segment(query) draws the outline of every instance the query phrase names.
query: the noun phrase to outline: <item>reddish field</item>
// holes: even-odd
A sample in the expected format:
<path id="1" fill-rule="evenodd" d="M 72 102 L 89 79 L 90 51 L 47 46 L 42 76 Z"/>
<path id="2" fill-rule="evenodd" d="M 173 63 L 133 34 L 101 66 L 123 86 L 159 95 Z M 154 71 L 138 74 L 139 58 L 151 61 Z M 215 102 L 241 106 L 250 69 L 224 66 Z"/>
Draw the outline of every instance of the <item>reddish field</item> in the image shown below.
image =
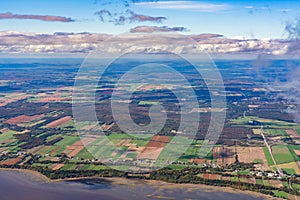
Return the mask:
<path id="1" fill-rule="evenodd" d="M 153 136 L 152 139 L 152 141 L 157 141 L 166 143 L 169 142 L 170 138 L 169 136 Z"/>
<path id="2" fill-rule="evenodd" d="M 67 116 L 65 117 L 64 117 L 60 119 L 54 121 L 46 125 L 46 127 L 51 128 L 55 128 L 73 119 L 71 118 L 73 117 Z"/>
<path id="3" fill-rule="evenodd" d="M 155 147 L 159 148 L 161 147 L 165 147 L 165 145 L 169 142 L 170 138 L 169 136 L 153 136 L 151 140 L 146 146 L 146 148 L 149 147 Z"/>
<path id="4" fill-rule="evenodd" d="M 291 136 L 298 137 L 298 135 L 296 131 L 292 129 L 288 130 L 285 130 L 287 134 Z"/>
<path id="5" fill-rule="evenodd" d="M 145 91 L 154 90 L 169 89 L 171 89 L 171 88 L 170 86 L 166 86 L 152 85 L 148 85 L 144 86 L 146 85 L 142 85 L 138 87 L 137 90 L 141 90 Z"/>
<path id="6" fill-rule="evenodd" d="M 7 165 L 11 166 L 16 164 L 21 161 L 23 157 L 18 157 L 16 158 L 8 159 L 4 161 L 2 161 L 1 160 L 0 165 Z"/>
<path id="7" fill-rule="evenodd" d="M 100 127 L 104 130 L 102 131 L 107 131 L 108 130 L 114 126 L 114 123 L 113 123 L 109 125 L 104 124 Z"/>
<path id="8" fill-rule="evenodd" d="M 52 168 L 52 170 L 58 170 L 64 166 L 64 164 L 54 164 L 49 168 Z"/>
<path id="9" fill-rule="evenodd" d="M 5 123 L 12 124 L 24 123 L 33 121 L 34 120 L 42 117 L 45 115 L 41 114 L 43 115 L 37 115 L 31 116 L 21 115 L 17 117 L 13 118 L 10 119 L 5 121 Z"/>
<path id="10" fill-rule="evenodd" d="M 275 187 L 279 188 L 283 186 L 281 181 L 279 180 L 269 180 L 269 182 L 270 184 L 275 186 Z"/>
<path id="11" fill-rule="evenodd" d="M 253 178 L 247 178 L 248 183 L 256 184 L 256 179 L 252 177 Z"/>
<path id="12" fill-rule="evenodd" d="M 80 151 L 84 149 L 86 147 L 83 145 L 88 145 L 92 143 L 92 142 L 96 140 L 93 138 L 82 138 L 82 139 L 76 142 L 70 146 L 67 146 L 65 152 L 67 152 L 67 156 L 69 157 L 73 157 L 77 155 Z"/>
<path id="13" fill-rule="evenodd" d="M 28 95 L 21 93 L 13 93 L 4 99 L 0 98 L 0 107 L 2 107 L 14 102 L 25 99 L 29 96 Z"/>
<path id="14" fill-rule="evenodd" d="M 295 154 L 298 156 L 300 156 L 300 150 L 294 150 Z"/>
<path id="15" fill-rule="evenodd" d="M 221 179 L 221 175 L 213 174 L 203 174 L 203 178 L 205 179 L 214 180 L 220 180 Z"/>
<path id="16" fill-rule="evenodd" d="M 155 141 L 151 141 L 147 144 L 146 148 L 149 147 L 157 147 L 155 148 L 165 147 L 166 143 Z"/>
<path id="17" fill-rule="evenodd" d="M 161 152 L 168 142 L 169 142 L 170 138 L 169 136 L 153 136 L 151 140 L 146 146 L 139 156 L 137 157 L 140 159 L 157 159 Z"/>
<path id="18" fill-rule="evenodd" d="M 43 102 L 49 102 L 64 101 L 69 101 L 72 99 L 70 98 L 66 98 L 52 97 L 48 97 L 46 98 L 42 98 L 38 101 Z"/>
<path id="19" fill-rule="evenodd" d="M 150 159 L 154 160 L 158 158 L 160 154 L 163 149 L 163 147 L 147 147 L 140 153 L 142 154 L 138 155 L 138 159 Z"/>
<path id="20" fill-rule="evenodd" d="M 195 159 L 190 159 L 189 162 L 201 164 L 206 163 L 206 160 L 201 158 L 193 158 Z"/>

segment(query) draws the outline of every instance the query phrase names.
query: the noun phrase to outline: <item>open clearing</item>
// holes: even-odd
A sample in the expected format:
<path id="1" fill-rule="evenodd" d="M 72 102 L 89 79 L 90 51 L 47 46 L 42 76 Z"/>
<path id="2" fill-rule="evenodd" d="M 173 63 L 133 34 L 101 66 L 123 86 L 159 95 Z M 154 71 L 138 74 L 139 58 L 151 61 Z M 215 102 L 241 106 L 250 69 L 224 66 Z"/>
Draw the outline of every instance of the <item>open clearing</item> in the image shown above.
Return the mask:
<path id="1" fill-rule="evenodd" d="M 221 146 L 217 147 L 214 147 L 213 152 L 213 158 L 217 160 L 219 164 L 231 164 L 235 162 L 235 152 L 237 152 L 239 162 L 247 163 L 251 163 L 259 161 L 262 161 L 263 165 L 264 168 L 269 169 L 267 161 L 263 151 L 262 147 L 232 147 Z"/>

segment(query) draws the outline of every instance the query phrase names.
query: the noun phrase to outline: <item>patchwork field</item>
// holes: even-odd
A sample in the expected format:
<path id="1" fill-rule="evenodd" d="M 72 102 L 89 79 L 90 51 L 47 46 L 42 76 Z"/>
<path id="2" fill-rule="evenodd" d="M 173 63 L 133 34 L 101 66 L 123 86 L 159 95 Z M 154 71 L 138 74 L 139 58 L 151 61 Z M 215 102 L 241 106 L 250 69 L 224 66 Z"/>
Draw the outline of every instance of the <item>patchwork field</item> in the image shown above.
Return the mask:
<path id="1" fill-rule="evenodd" d="M 277 164 L 281 164 L 293 162 L 295 161 L 295 158 L 293 154 L 288 147 L 289 146 L 281 145 L 277 145 L 272 147 L 272 153 Z"/>
<path id="2" fill-rule="evenodd" d="M 261 163 L 262 165 L 265 169 L 269 169 L 268 163 L 266 158 L 262 147 L 237 147 L 217 146 L 219 147 L 214 147 L 213 152 L 213 158 L 217 160 L 219 164 L 231 164 L 235 162 L 236 160 L 236 155 L 239 162 L 248 163 Z"/>
<path id="3" fill-rule="evenodd" d="M 9 104 L 20 100 L 26 99 L 31 95 L 29 95 L 25 93 L 10 93 L 8 94 L 4 94 L 4 96 L 2 97 L 0 97 L 0 107 L 3 107 Z"/>
<path id="4" fill-rule="evenodd" d="M 70 158 L 75 156 L 85 148 L 85 145 L 89 145 L 90 144 L 96 140 L 95 138 L 90 138 L 84 137 L 86 138 L 81 138 L 81 140 L 77 141 L 71 145 L 66 147 L 66 149 L 62 152 L 65 153 L 69 158 L 70 156 Z"/>
<path id="5" fill-rule="evenodd" d="M 169 136 L 153 136 L 150 142 L 149 142 L 141 153 L 138 157 L 140 159 L 150 159 L 154 160 L 158 158 L 163 149 L 166 145 L 169 142 L 170 138 Z"/>
<path id="6" fill-rule="evenodd" d="M 284 170 L 289 174 L 300 174 L 300 168 L 299 163 L 295 162 L 290 162 L 292 163 L 279 164 L 278 166 Z"/>

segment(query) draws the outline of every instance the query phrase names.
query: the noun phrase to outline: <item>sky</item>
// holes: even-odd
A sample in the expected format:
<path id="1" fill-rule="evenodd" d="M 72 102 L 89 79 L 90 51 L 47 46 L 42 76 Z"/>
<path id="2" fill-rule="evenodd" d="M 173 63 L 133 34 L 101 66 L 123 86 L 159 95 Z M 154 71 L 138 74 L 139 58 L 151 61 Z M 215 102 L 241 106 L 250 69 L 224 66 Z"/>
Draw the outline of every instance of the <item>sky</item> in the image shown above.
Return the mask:
<path id="1" fill-rule="evenodd" d="M 127 32 L 137 26 L 143 26 L 164 27 L 168 30 L 178 30 L 185 34 L 193 34 L 210 33 L 221 34 L 230 38 L 256 38 L 260 39 L 269 38 L 283 38 L 287 37 L 284 30 L 286 24 L 300 18 L 300 1 L 295 0 L 291 1 L 287 0 L 283 1 L 279 0 L 258 0 L 238 1 L 230 0 L 226 1 L 216 0 L 201 1 L 197 0 L 188 1 L 160 0 L 153 1 L 147 0 L 128 0 L 128 6 L 124 0 L 0 0 L 0 31 L 6 31 L 10 30 L 24 32 L 52 33 L 59 32 L 86 32 L 99 33 L 118 34 Z"/>

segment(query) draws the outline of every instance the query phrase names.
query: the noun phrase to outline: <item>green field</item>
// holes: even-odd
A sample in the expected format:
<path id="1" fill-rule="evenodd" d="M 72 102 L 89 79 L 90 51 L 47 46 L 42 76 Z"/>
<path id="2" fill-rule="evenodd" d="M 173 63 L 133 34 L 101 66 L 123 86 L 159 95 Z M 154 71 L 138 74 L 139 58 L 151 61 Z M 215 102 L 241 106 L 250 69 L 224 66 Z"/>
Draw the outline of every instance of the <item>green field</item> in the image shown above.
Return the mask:
<path id="1" fill-rule="evenodd" d="M 35 163 L 33 163 L 32 166 L 35 167 L 46 167 L 46 168 L 50 166 L 51 164 Z"/>
<path id="2" fill-rule="evenodd" d="M 265 155 L 268 165 L 270 166 L 274 165 L 274 163 L 270 154 L 266 147 L 263 147 L 263 151 Z"/>
<path id="3" fill-rule="evenodd" d="M 38 151 L 35 153 L 38 154 L 43 155 L 50 154 L 51 151 L 52 153 L 53 149 L 54 151 L 56 147 L 54 146 L 45 146 L 43 147 Z"/>
<path id="4" fill-rule="evenodd" d="M 75 136 L 63 136 L 63 139 L 56 143 L 55 146 L 65 146 L 63 147 L 69 146 L 76 142 L 76 141 L 80 140 L 80 138 Z"/>
<path id="5" fill-rule="evenodd" d="M 277 145 L 272 147 L 272 152 L 275 160 L 277 164 L 281 164 L 293 162 L 295 161 L 294 157 L 291 153 L 289 149 L 286 145 Z"/>
<path id="6" fill-rule="evenodd" d="M 283 169 L 286 173 L 291 175 L 296 174 L 296 171 L 293 169 L 287 168 L 283 168 Z"/>
<path id="7" fill-rule="evenodd" d="M 254 120 L 261 122 L 265 128 L 272 129 L 300 129 L 300 124 L 296 123 L 270 119 L 260 118 L 256 116 L 248 116 L 244 117 L 240 117 L 236 119 L 231 120 L 230 124 L 233 126 L 240 126 L 252 128 L 256 126 L 254 126 L 249 124 L 249 121 Z M 256 127 L 258 127 L 257 125 Z"/>
<path id="8" fill-rule="evenodd" d="M 292 183 L 292 188 L 296 190 L 300 190 L 300 184 Z"/>
<path id="9" fill-rule="evenodd" d="M 256 183 L 261 185 L 265 185 L 264 184 L 262 179 L 256 179 Z"/>
<path id="10" fill-rule="evenodd" d="M 271 185 L 268 180 L 261 180 L 263 181 L 263 185 L 267 186 L 271 186 Z"/>
<path id="11" fill-rule="evenodd" d="M 268 129 L 263 131 L 273 136 L 283 136 L 287 135 L 286 131 L 281 129 Z"/>
<path id="12" fill-rule="evenodd" d="M 282 191 L 274 190 L 273 192 L 275 196 L 281 198 L 288 199 L 288 194 L 287 193 Z"/>
<path id="13" fill-rule="evenodd" d="M 4 141 L 5 140 L 13 139 L 15 137 L 13 135 L 17 133 L 18 132 L 14 131 L 10 130 L 10 131 L 5 132 L 1 134 L 0 135 L 0 142 Z"/>
<path id="14" fill-rule="evenodd" d="M 161 104 L 159 102 L 147 101 L 141 101 L 140 100 L 139 105 L 156 105 Z"/>
<path id="15" fill-rule="evenodd" d="M 75 164 L 66 164 L 60 169 L 63 170 L 75 170 L 77 167 L 77 165 Z"/>
<path id="16" fill-rule="evenodd" d="M 263 164 L 263 160 L 259 159 L 255 159 L 254 158 L 253 163 L 256 163 Z"/>
<path id="17" fill-rule="evenodd" d="M 94 156 L 85 148 L 79 152 L 76 156 L 77 158 L 82 159 L 86 159 L 90 160 L 94 159 Z"/>
<path id="18" fill-rule="evenodd" d="M 129 152 L 131 153 L 127 153 L 126 158 L 130 158 L 135 159 L 137 158 L 137 153 L 133 152 Z"/>

